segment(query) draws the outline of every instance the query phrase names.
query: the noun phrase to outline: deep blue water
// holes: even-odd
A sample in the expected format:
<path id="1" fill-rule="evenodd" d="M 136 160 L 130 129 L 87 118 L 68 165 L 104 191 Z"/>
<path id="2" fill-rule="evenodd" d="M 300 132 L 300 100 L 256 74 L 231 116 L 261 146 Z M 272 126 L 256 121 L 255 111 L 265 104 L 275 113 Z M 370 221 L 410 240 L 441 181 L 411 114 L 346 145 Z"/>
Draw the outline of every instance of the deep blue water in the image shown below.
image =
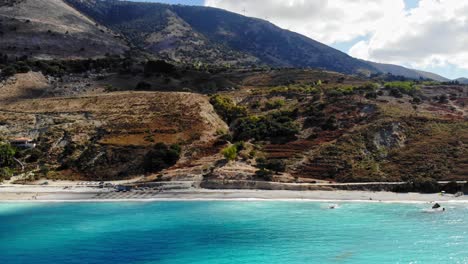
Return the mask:
<path id="1" fill-rule="evenodd" d="M 86 203 L 14 204 L 0 203 L 0 263 L 183 263 L 270 263 L 468 263 L 468 204 L 447 206 L 448 212 L 434 214 L 421 212 L 429 205 L 400 204 L 343 203 L 339 209 L 329 211 L 326 204 L 307 202 L 156 202 L 152 203 Z"/>

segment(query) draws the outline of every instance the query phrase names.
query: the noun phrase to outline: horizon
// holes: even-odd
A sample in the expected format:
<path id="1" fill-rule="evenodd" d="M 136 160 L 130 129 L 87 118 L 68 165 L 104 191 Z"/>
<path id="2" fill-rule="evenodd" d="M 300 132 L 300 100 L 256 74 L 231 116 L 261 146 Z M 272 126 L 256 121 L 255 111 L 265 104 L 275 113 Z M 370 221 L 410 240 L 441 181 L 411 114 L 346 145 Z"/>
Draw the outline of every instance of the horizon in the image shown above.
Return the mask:
<path id="1" fill-rule="evenodd" d="M 461 12 L 468 9 L 468 3 L 462 6 L 453 0 L 375 0 L 371 3 L 364 4 L 362 0 L 351 3 L 341 0 L 293 1 L 267 0 L 257 1 L 233 0 L 129 0 L 135 2 L 154 2 L 170 4 L 196 5 L 219 8 L 246 16 L 264 19 L 284 29 L 296 32 L 341 51 L 353 57 L 380 63 L 393 64 L 413 69 L 434 73 L 452 80 L 468 77 L 468 54 L 461 49 L 468 44 L 468 34 L 465 29 L 468 25 L 468 13 Z M 430 15 L 439 14 L 437 18 Z"/>

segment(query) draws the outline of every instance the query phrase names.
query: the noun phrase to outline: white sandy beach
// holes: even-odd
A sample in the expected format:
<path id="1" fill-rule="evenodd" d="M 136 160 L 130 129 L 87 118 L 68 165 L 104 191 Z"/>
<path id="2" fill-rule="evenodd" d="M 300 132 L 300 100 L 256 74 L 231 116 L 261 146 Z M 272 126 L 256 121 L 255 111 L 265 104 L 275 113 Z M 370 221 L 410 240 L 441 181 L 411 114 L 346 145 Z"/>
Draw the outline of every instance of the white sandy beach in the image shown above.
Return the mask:
<path id="1" fill-rule="evenodd" d="M 93 187 L 81 186 L 75 186 L 67 188 L 55 186 L 0 186 L 0 202 L 25 201 L 51 202 L 56 201 L 89 201 L 93 202 L 104 201 L 112 202 L 115 201 L 152 201 L 203 200 L 285 200 L 322 201 L 390 202 L 407 203 L 447 202 L 460 203 L 468 203 L 468 196 L 456 197 L 450 194 L 429 194 L 353 191 L 294 191 L 272 190 L 213 190 L 199 189 L 163 191 L 143 191 L 115 192 L 111 189 L 101 189 Z"/>

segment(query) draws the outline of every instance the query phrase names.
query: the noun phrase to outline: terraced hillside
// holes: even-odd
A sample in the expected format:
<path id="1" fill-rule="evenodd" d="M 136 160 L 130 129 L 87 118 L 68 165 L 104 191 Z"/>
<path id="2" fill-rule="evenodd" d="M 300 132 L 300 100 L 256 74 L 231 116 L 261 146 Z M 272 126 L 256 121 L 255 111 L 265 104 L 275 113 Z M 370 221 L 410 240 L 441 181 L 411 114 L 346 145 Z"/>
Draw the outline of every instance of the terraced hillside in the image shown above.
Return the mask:
<path id="1" fill-rule="evenodd" d="M 231 123 L 231 128 L 234 138 L 239 135 L 238 140 L 253 137 L 240 151 L 236 162 L 245 161 L 245 173 L 238 172 L 237 178 L 245 180 L 269 180 L 287 182 L 318 182 L 322 181 L 353 182 L 377 182 L 406 181 L 418 179 L 457 180 L 467 180 L 468 165 L 466 159 L 468 155 L 468 113 L 466 103 L 468 86 L 447 86 L 422 83 L 401 94 L 391 87 L 405 84 L 391 83 L 370 85 L 368 81 L 332 73 L 294 70 L 258 73 L 245 79 L 243 88 L 239 91 L 230 92 L 222 94 L 248 111 L 246 117 Z M 219 170 L 207 176 L 208 181 L 236 180 Z M 297 129 L 294 137 L 284 138 L 290 129 Z M 257 167 L 257 173 L 251 174 L 249 166 Z M 268 126 L 268 131 L 259 130 L 260 126 Z"/>
<path id="2" fill-rule="evenodd" d="M 184 93 L 127 92 L 68 98 L 28 99 L 2 104 L 0 108 L 0 132 L 3 137 L 30 137 L 36 140 L 40 152 L 35 154 L 25 153 L 25 156 L 38 155 L 30 166 L 42 166 L 44 170 L 59 171 L 62 178 L 114 179 L 127 178 L 145 172 L 145 159 L 157 143 L 164 143 L 168 145 L 179 144 L 183 150 L 182 155 L 188 158 L 196 154 L 191 152 L 191 148 L 203 149 L 206 145 L 211 146 L 216 131 L 226 129 L 226 125 L 217 116 L 206 98 L 199 95 Z M 49 177 L 59 176 L 53 172 Z"/>
<path id="3" fill-rule="evenodd" d="M 248 182 L 286 182 L 290 183 L 335 182 L 356 182 L 430 180 L 467 180 L 468 113 L 467 108 L 468 86 L 413 81 L 391 82 L 381 79 L 365 79 L 328 71 L 292 69 L 196 69 L 177 67 L 170 72 L 151 73 L 143 70 L 125 74 L 119 66 L 114 73 L 109 70 L 69 74 L 61 77 L 35 72 L 16 74 L 0 83 L 0 135 L 4 141 L 18 137 L 31 137 L 38 145 L 37 149 L 17 152 L 17 157 L 34 176 L 55 179 L 119 179 L 145 176 L 147 181 L 170 180 L 195 180 L 211 186 L 227 183 L 231 187 L 256 187 Z M 22 173 L 20 165 L 13 165 L 15 173 Z M 180 92 L 162 92 L 157 90 L 168 90 Z"/>

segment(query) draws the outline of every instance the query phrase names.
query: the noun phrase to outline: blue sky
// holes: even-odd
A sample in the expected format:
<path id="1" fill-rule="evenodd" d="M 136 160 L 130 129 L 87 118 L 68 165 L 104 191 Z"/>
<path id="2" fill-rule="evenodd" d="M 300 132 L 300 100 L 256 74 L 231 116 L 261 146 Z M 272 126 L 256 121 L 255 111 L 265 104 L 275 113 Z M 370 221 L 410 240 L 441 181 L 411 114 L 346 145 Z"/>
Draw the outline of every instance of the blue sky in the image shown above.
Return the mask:
<path id="1" fill-rule="evenodd" d="M 245 8 L 248 16 L 263 18 L 268 17 L 271 22 L 279 26 L 305 35 L 358 58 L 384 63 L 391 63 L 421 70 L 430 71 L 452 79 L 460 77 L 468 77 L 468 50 L 464 51 L 468 43 L 468 1 L 450 0 L 372 0 L 362 1 L 334 0 L 322 1 L 314 0 L 300 1 L 270 0 L 131 0 L 135 1 L 156 2 L 172 4 L 199 5 L 207 5 L 220 8 L 239 13 Z M 441 33 L 434 25 L 444 29 Z M 335 17 L 337 9 L 341 14 Z M 455 25 L 458 21 L 461 25 Z"/>

